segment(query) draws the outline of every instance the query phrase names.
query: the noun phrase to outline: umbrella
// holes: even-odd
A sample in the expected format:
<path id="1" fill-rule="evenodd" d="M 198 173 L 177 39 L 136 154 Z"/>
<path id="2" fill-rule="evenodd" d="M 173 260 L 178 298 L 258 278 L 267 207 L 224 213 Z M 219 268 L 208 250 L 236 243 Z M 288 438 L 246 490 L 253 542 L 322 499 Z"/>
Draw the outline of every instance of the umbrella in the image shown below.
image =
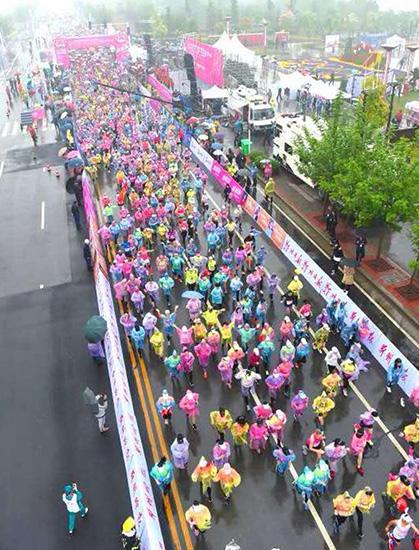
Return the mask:
<path id="1" fill-rule="evenodd" d="M 107 330 L 107 325 L 106 321 L 102 316 L 94 315 L 87 321 L 83 329 L 84 335 L 88 342 L 92 343 L 96 343 L 102 340 Z"/>
<path id="2" fill-rule="evenodd" d="M 352 267 L 357 267 L 359 264 L 357 260 L 352 258 L 343 258 L 342 260 L 342 264 L 343 266 Z"/>
<path id="3" fill-rule="evenodd" d="M 58 155 L 59 157 L 63 157 L 67 152 L 67 148 L 65 147 L 64 147 L 59 150 Z"/>
<path id="4" fill-rule="evenodd" d="M 204 297 L 201 293 L 194 291 L 186 291 L 182 293 L 182 297 L 184 298 L 191 299 L 203 299 Z"/>
<path id="5" fill-rule="evenodd" d="M 220 132 L 216 132 L 214 135 L 214 138 L 220 141 L 223 141 L 224 139 L 224 133 Z"/>
<path id="6" fill-rule="evenodd" d="M 220 149 L 224 148 L 223 147 L 223 144 L 219 142 L 215 141 L 211 144 L 211 149 L 215 150 Z"/>
<path id="7" fill-rule="evenodd" d="M 89 405 L 92 406 L 97 405 L 97 401 L 95 393 L 90 388 L 86 386 L 86 387 L 82 394 L 83 400 L 85 404 L 85 405 Z"/>
<path id="8" fill-rule="evenodd" d="M 198 139 L 204 141 L 208 140 L 208 136 L 206 134 L 202 134 L 198 136 Z"/>
<path id="9" fill-rule="evenodd" d="M 214 151 L 213 154 L 215 156 L 221 156 L 223 155 L 223 151 L 219 149 L 218 149 Z"/>
<path id="10" fill-rule="evenodd" d="M 70 150 L 66 155 L 66 157 L 67 159 L 80 158 L 80 156 L 79 152 L 75 150 Z"/>
<path id="11" fill-rule="evenodd" d="M 83 160 L 79 157 L 75 158 L 73 158 L 68 161 L 67 166 L 71 168 L 77 167 L 79 166 L 83 166 L 84 164 Z"/>
<path id="12" fill-rule="evenodd" d="M 199 122 L 199 119 L 197 117 L 193 117 L 193 116 L 189 118 L 186 122 L 188 124 L 195 124 Z"/>

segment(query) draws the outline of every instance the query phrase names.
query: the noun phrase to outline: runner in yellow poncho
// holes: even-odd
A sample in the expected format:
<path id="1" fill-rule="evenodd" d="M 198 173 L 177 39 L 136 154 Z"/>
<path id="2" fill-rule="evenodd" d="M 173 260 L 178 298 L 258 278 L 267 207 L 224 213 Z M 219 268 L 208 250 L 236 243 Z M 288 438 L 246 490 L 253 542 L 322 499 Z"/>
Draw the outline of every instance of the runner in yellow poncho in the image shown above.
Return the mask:
<path id="1" fill-rule="evenodd" d="M 215 465 L 211 462 L 207 462 L 207 460 L 202 456 L 198 464 L 193 472 L 191 476 L 192 482 L 199 482 L 201 487 L 201 491 L 203 495 L 207 495 L 209 502 L 212 502 L 212 493 L 211 486 L 217 474 L 217 469 Z"/>
<path id="2" fill-rule="evenodd" d="M 217 309 L 219 310 L 213 309 L 211 305 L 206 311 L 201 314 L 204 319 L 207 326 L 207 328 L 212 328 L 213 326 L 217 326 L 218 322 L 218 319 L 219 315 L 225 311 L 224 309 Z"/>
<path id="3" fill-rule="evenodd" d="M 342 379 L 336 370 L 330 374 L 322 379 L 322 385 L 325 389 L 326 392 L 329 397 L 333 398 L 336 396 L 339 385 L 342 380 Z"/>
<path id="4" fill-rule="evenodd" d="M 247 437 L 249 429 L 249 425 L 244 416 L 239 416 L 236 420 L 231 427 L 231 431 L 233 438 L 233 442 L 235 446 L 240 446 L 248 444 Z"/>
<path id="5" fill-rule="evenodd" d="M 294 295 L 295 305 L 300 297 L 300 293 L 303 288 L 303 284 L 299 278 L 296 274 L 286 288 Z"/>
<path id="6" fill-rule="evenodd" d="M 195 342 L 199 342 L 205 338 L 207 334 L 207 330 L 204 324 L 204 322 L 203 324 L 200 318 L 194 320 L 194 324 L 192 326 L 194 337 Z"/>
<path id="7" fill-rule="evenodd" d="M 150 338 L 150 343 L 152 347 L 155 354 L 160 358 L 162 358 L 164 354 L 164 335 L 159 329 L 155 328 L 153 333 Z"/>
<path id="8" fill-rule="evenodd" d="M 331 398 L 327 396 L 326 392 L 322 392 L 322 394 L 314 399 L 312 405 L 313 410 L 317 416 L 320 426 L 324 426 L 324 421 L 327 416 L 329 412 L 335 408 L 335 402 Z"/>
<path id="9" fill-rule="evenodd" d="M 232 417 L 230 412 L 221 406 L 219 409 L 210 412 L 210 422 L 212 426 L 216 429 L 221 437 L 225 435 L 225 431 L 231 427 L 232 423 Z"/>
<path id="10" fill-rule="evenodd" d="M 208 508 L 204 505 L 199 503 L 199 501 L 195 500 L 190 508 L 186 511 L 185 516 L 186 520 L 190 526 L 196 536 L 211 528 L 211 514 Z"/>
<path id="11" fill-rule="evenodd" d="M 225 497 L 225 501 L 229 501 L 232 493 L 233 489 L 239 486 L 241 482 L 241 477 L 235 469 L 231 467 L 229 463 L 226 463 L 218 472 L 216 476 L 214 481 L 218 482 L 220 483 L 220 487 Z"/>

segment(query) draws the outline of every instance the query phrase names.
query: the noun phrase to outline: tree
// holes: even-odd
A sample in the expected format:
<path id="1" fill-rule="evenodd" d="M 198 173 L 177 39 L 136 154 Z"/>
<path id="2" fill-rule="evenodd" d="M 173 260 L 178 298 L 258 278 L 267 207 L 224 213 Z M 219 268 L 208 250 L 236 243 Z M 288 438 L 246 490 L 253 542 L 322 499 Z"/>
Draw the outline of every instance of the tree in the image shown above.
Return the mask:
<path id="1" fill-rule="evenodd" d="M 357 107 L 353 117 L 343 117 L 341 99 L 333 103 L 331 118 L 326 121 L 326 127 L 322 129 L 320 140 L 306 133 L 304 139 L 297 140 L 297 152 L 300 157 L 300 166 L 304 174 L 313 179 L 330 198 L 340 204 L 344 213 L 352 217 L 357 227 L 367 227 L 373 223 L 378 222 L 398 231 L 403 223 L 413 220 L 419 199 L 419 164 L 415 156 L 415 143 L 402 139 L 394 143 L 390 142 L 381 129 L 377 129 L 376 121 L 368 122 L 369 111 L 361 102 Z M 380 237 L 377 255 L 377 261 L 380 257 L 384 234 L 382 230 Z"/>
<path id="2" fill-rule="evenodd" d="M 383 84 L 372 81 L 365 86 L 363 97 L 363 106 L 367 122 L 378 128 L 382 128 L 385 124 L 388 116 L 389 106 L 384 96 L 385 89 Z"/>
<path id="3" fill-rule="evenodd" d="M 161 38 L 167 36 L 168 30 L 168 29 L 162 18 L 158 15 L 156 14 L 151 17 L 152 35 L 157 38 Z"/>
<path id="4" fill-rule="evenodd" d="M 402 140 L 392 143 L 381 133 L 370 134 L 373 138 L 365 146 L 355 149 L 354 155 L 340 164 L 340 172 L 334 178 L 334 187 L 330 191 L 330 196 L 343 205 L 343 212 L 353 217 L 355 225 L 359 227 L 367 227 L 374 223 L 384 224 L 394 231 L 398 231 L 403 223 L 410 221 L 414 218 L 419 198 L 419 193 L 417 183 L 419 179 L 419 164 L 413 159 L 415 144 L 406 140 Z M 385 232 L 381 231 L 378 246 L 376 260 L 380 259 Z M 352 131 L 354 136 L 359 130 L 354 127 Z M 362 139 L 357 142 L 362 144 Z"/>
<path id="5" fill-rule="evenodd" d="M 417 218 L 415 222 L 412 226 L 410 233 L 412 245 L 414 253 L 414 258 L 408 262 L 408 267 L 412 270 L 412 274 L 409 282 L 409 286 L 412 285 L 417 273 L 419 269 L 419 221 Z"/>
<path id="6" fill-rule="evenodd" d="M 330 191 L 334 188 L 333 178 L 340 172 L 340 166 L 341 160 L 347 154 L 349 143 L 345 124 L 344 103 L 342 96 L 339 95 L 332 105 L 331 116 L 325 119 L 324 123 L 319 123 L 318 127 L 321 135 L 320 139 L 305 130 L 303 138 L 297 138 L 295 144 L 296 152 L 300 159 L 300 163 L 299 167 L 304 175 L 308 177 L 328 195 Z"/>

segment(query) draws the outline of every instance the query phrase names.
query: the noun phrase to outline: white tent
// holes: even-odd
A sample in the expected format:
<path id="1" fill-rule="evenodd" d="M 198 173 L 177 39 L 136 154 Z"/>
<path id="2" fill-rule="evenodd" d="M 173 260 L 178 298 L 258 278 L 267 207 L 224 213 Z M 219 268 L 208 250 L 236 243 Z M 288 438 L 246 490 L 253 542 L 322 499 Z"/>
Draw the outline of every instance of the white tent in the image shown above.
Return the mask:
<path id="1" fill-rule="evenodd" d="M 319 80 L 315 80 L 312 84 L 309 89 L 309 93 L 313 96 L 326 100 L 333 100 L 338 96 L 339 92 L 339 88 L 328 84 L 323 81 Z"/>
<path id="2" fill-rule="evenodd" d="M 204 100 L 207 99 L 218 99 L 225 98 L 229 95 L 227 90 L 214 85 L 214 86 L 206 90 L 202 90 L 202 96 Z"/>
<path id="3" fill-rule="evenodd" d="M 213 46 L 214 47 L 222 51 L 225 58 L 240 62 L 243 62 L 255 67 L 261 64 L 261 58 L 252 51 L 242 44 L 237 36 L 229 37 L 225 31 Z"/>
<path id="4" fill-rule="evenodd" d="M 304 75 L 297 71 L 293 71 L 295 72 L 289 74 L 285 73 L 279 73 L 278 79 L 271 87 L 272 94 L 276 99 L 278 88 L 282 88 L 283 95 L 285 88 L 289 88 L 290 92 L 290 100 L 295 100 L 297 91 L 307 84 L 313 85 L 316 81 L 312 77 L 308 75 Z"/>
<path id="5" fill-rule="evenodd" d="M 229 48 L 231 39 L 230 38 L 226 31 L 225 30 L 218 40 L 213 46 L 214 47 L 222 51 L 223 55 L 227 53 Z"/>

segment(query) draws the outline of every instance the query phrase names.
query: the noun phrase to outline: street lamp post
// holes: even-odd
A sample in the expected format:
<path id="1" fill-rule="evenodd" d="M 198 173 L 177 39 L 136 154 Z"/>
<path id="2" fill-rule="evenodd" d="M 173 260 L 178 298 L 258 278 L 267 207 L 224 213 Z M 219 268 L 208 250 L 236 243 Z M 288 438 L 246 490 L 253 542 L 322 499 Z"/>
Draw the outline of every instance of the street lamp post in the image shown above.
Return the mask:
<path id="1" fill-rule="evenodd" d="M 267 27 L 268 23 L 266 19 L 264 19 L 263 18 L 262 23 L 264 30 L 264 51 L 266 55 L 267 47 Z"/>
<path id="2" fill-rule="evenodd" d="M 384 86 L 387 83 L 389 67 L 390 67 L 391 54 L 393 51 L 397 46 L 395 45 L 387 44 L 383 44 L 381 47 L 385 50 L 386 54 L 385 66 L 383 80 Z"/>
<path id="3" fill-rule="evenodd" d="M 394 98 L 396 88 L 397 88 L 402 84 L 399 82 L 393 82 L 388 84 L 391 88 L 391 93 L 389 110 L 386 128 L 385 133 L 387 134 L 389 131 L 390 126 L 391 122 L 392 113 Z"/>

